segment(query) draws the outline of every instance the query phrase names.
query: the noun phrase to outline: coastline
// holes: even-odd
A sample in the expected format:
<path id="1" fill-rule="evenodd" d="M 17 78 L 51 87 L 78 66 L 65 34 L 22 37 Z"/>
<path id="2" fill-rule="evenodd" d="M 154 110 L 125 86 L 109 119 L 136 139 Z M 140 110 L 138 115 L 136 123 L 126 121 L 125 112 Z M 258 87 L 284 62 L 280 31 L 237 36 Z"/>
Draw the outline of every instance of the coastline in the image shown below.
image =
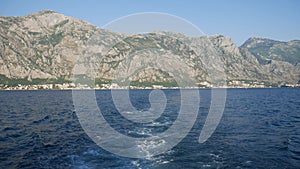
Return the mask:
<path id="1" fill-rule="evenodd" d="M 83 84 L 71 82 L 59 83 L 32 84 L 25 84 L 19 83 L 14 85 L 4 84 L 0 84 L 0 90 L 108 90 L 115 89 L 119 90 L 130 89 L 140 89 L 142 90 L 149 89 L 201 89 L 222 88 L 220 89 L 241 88 L 245 89 L 252 88 L 300 88 L 300 83 L 296 84 L 280 83 L 271 83 L 254 81 L 238 80 L 229 80 L 224 84 L 212 84 L 206 81 L 197 83 L 190 86 L 176 86 L 177 84 L 170 85 L 170 84 L 157 83 L 143 84 L 144 83 L 134 85 L 130 84 L 130 86 L 125 86 L 119 85 L 115 83 L 105 83 L 87 84 Z"/>
<path id="2" fill-rule="evenodd" d="M 289 89 L 300 89 L 300 87 L 296 86 L 298 87 L 226 87 L 222 86 L 224 87 L 209 87 L 211 88 L 205 87 L 188 87 L 184 88 L 176 87 L 172 87 L 154 88 L 145 88 L 141 87 L 125 88 L 72 88 L 54 89 L 0 89 L 0 91 L 65 91 L 82 90 L 93 90 L 97 91 L 114 90 L 156 90 L 154 89 L 163 90 L 197 90 L 216 89 L 284 89 L 282 88 Z"/>

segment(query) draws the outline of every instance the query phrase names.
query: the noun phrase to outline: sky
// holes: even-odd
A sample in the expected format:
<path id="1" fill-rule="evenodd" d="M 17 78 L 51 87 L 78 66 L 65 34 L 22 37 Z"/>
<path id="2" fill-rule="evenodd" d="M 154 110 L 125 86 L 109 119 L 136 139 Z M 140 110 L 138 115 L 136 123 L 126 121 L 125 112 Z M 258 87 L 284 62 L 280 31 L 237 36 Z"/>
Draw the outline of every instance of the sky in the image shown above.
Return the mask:
<path id="1" fill-rule="evenodd" d="M 0 16 L 22 16 L 47 9 L 56 11 L 65 15 L 70 16 L 84 20 L 94 25 L 101 27 L 114 20 L 127 15 L 144 12 L 159 12 L 166 13 L 183 18 L 192 23 L 202 30 L 205 34 L 209 35 L 220 34 L 231 37 L 234 42 L 238 45 L 242 45 L 244 41 L 251 37 L 260 37 L 283 41 L 295 40 L 296 39 L 300 40 L 300 0 L 186 0 L 182 1 L 170 0 L 111 0 L 107 1 L 93 0 L 2 0 L 0 3 Z"/>

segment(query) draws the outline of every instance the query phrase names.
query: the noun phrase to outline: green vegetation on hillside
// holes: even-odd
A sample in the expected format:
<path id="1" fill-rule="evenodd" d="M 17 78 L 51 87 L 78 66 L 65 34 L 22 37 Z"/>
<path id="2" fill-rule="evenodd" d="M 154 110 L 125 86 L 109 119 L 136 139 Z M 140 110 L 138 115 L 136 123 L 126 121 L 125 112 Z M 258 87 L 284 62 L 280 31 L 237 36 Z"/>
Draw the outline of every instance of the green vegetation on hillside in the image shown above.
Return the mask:
<path id="1" fill-rule="evenodd" d="M 69 83 L 72 81 L 66 80 L 64 79 L 66 78 L 52 79 L 44 79 L 36 78 L 31 80 L 28 80 L 28 77 L 15 79 L 13 78 L 7 78 L 6 76 L 2 75 L 0 75 L 0 82 L 5 86 L 12 87 L 20 85 L 30 85 L 47 84 L 58 84 Z"/>

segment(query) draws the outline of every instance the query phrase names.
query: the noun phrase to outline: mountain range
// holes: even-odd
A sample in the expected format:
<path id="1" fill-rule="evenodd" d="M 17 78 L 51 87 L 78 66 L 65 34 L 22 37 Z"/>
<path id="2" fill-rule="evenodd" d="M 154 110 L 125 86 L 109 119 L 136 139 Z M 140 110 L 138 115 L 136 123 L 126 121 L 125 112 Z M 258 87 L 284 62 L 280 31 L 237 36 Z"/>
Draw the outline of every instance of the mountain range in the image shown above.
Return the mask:
<path id="1" fill-rule="evenodd" d="M 159 31 L 143 34 L 130 35 L 114 32 L 100 28 L 79 19 L 74 18 L 52 11 L 47 10 L 20 17 L 0 17 L 0 84 L 2 88 L 18 85 L 70 83 L 79 76 L 92 77 L 98 85 L 115 82 L 126 82 L 136 86 L 150 86 L 156 84 L 166 86 L 173 86 L 177 83 L 184 82 L 187 76 L 192 78 L 198 86 L 210 87 L 213 85 L 218 86 L 222 79 L 227 85 L 242 84 L 263 84 L 269 86 L 281 86 L 287 84 L 295 84 L 300 83 L 300 40 L 285 42 L 256 37 L 250 38 L 239 47 L 228 37 L 221 35 L 194 37 L 189 37 L 180 33 Z M 81 72 L 75 73 L 80 66 L 84 67 Z"/>

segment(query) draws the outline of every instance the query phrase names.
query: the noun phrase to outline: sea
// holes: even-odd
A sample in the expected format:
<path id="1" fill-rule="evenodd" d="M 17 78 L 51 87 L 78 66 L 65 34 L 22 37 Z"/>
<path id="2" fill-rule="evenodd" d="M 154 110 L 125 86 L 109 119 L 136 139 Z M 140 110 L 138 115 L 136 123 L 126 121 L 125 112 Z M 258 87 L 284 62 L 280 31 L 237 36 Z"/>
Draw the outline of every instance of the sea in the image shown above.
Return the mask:
<path id="1" fill-rule="evenodd" d="M 198 112 L 191 129 L 183 139 L 173 147 L 157 155 L 140 158 L 124 157 L 103 148 L 91 139 L 82 126 L 73 102 L 72 91 L 50 90 L 26 91 L 0 91 L 0 168 L 6 169 L 11 168 L 42 168 L 107 169 L 111 168 L 124 169 L 165 169 L 232 168 L 254 168 L 293 169 L 300 168 L 300 88 L 266 88 L 264 89 L 227 89 L 226 101 L 223 115 L 216 129 L 211 136 L 203 143 L 198 142 L 199 136 L 210 110 L 212 89 L 193 89 L 200 97 Z M 119 113 L 116 107 L 110 90 L 95 90 L 95 96 L 99 109 L 109 125 L 116 131 L 129 137 L 145 138 L 153 136 L 160 132 L 164 132 L 176 122 L 181 105 L 181 93 L 179 89 L 163 89 L 166 100 L 162 116 L 146 123 L 140 123 L 129 120 Z M 149 96 L 152 90 L 133 90 L 129 90 L 130 101 L 137 110 L 144 111 L 151 107 Z"/>

